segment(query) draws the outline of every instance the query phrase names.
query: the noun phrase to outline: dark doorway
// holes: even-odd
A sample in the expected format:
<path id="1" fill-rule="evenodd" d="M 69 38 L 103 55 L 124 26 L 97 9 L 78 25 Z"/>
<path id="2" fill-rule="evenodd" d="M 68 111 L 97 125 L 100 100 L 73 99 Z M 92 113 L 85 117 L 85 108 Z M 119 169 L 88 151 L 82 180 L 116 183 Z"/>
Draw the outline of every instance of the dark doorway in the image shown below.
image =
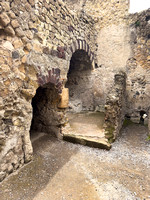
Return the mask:
<path id="1" fill-rule="evenodd" d="M 63 134 L 63 139 L 69 141 L 79 143 L 85 145 L 102 148 L 108 148 L 105 136 L 103 130 L 104 117 L 104 113 L 99 112 L 95 112 L 95 104 L 93 84 L 95 80 L 95 75 L 92 70 L 92 64 L 88 55 L 84 50 L 77 50 L 72 56 L 70 63 L 70 66 L 67 78 L 68 80 L 65 87 L 69 89 L 69 107 L 67 111 L 67 116 L 69 121 L 68 126 Z"/>
<path id="2" fill-rule="evenodd" d="M 38 88 L 35 95 L 32 100 L 33 114 L 33 115 L 30 132 L 31 132 L 31 140 L 35 138 L 33 137 L 37 137 L 37 134 L 46 133 L 50 134 L 57 137 L 60 132 L 60 128 L 61 120 L 62 116 L 59 109 L 57 107 L 60 99 L 57 91 L 54 85 L 50 83 Z"/>
<path id="3" fill-rule="evenodd" d="M 92 110 L 94 109 L 93 104 L 92 84 L 91 71 L 92 67 L 90 59 L 87 53 L 83 50 L 77 50 L 72 56 L 70 63 L 70 66 L 67 78 L 68 78 L 68 80 L 66 84 L 66 87 L 69 88 L 69 111 L 76 112 L 87 111 Z"/>

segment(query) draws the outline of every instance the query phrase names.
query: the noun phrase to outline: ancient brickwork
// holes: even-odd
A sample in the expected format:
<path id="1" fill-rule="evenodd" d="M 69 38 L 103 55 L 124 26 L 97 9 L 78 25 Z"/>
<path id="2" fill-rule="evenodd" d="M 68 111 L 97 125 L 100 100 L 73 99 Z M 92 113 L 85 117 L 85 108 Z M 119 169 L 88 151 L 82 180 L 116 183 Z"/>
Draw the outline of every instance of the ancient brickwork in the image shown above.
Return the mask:
<path id="1" fill-rule="evenodd" d="M 148 112 L 149 108 L 150 80 L 149 62 L 150 28 L 150 10 L 144 12 L 139 14 L 128 16 L 129 0 L 80 0 L 6 0 L 0 0 L 0 181 L 25 163 L 31 161 L 33 152 L 30 136 L 30 129 L 33 115 L 32 100 L 39 88 L 44 90 L 45 98 L 40 102 L 35 103 L 42 110 L 41 104 L 45 104 L 43 112 L 38 114 L 43 118 L 42 125 L 35 123 L 34 127 L 45 131 L 48 127 L 44 130 L 43 121 L 47 120 L 50 130 L 54 130 L 59 138 L 66 123 L 65 116 L 65 109 L 68 103 L 68 91 L 65 87 L 71 59 L 73 54 L 78 50 L 83 50 L 88 58 L 90 65 L 90 71 L 88 76 L 82 75 L 80 70 L 76 71 L 76 75 L 80 74 L 80 78 L 82 83 L 87 79 L 88 84 L 84 83 L 86 90 L 82 87 L 84 104 L 86 110 L 103 110 L 106 103 L 106 137 L 111 141 L 115 139 L 121 127 L 124 114 L 134 115 L 141 110 Z M 123 107 L 125 108 L 124 98 L 125 80 L 118 82 L 117 76 L 113 76 L 119 71 L 124 71 L 127 75 L 127 108 L 125 114 Z M 49 120 L 45 119 L 44 113 L 51 117 Z M 89 100 L 85 99 L 85 94 L 89 94 Z M 108 133 L 111 126 L 111 137 Z M 49 85 L 53 86 L 50 93 Z M 78 66 L 82 68 L 82 62 Z M 47 99 L 48 98 L 51 105 L 48 104 Z"/>
<path id="2" fill-rule="evenodd" d="M 112 142 L 115 140 L 119 133 L 123 123 L 125 114 L 126 104 L 126 74 L 122 72 L 121 72 L 115 75 L 115 82 L 113 87 L 110 91 L 107 97 L 105 107 L 105 121 L 104 125 L 105 133 L 105 137 L 110 141 L 108 142 Z"/>
<path id="3" fill-rule="evenodd" d="M 30 161 L 32 157 L 32 147 L 30 139 L 30 127 L 32 119 L 32 110 L 31 101 L 35 94 L 38 87 L 49 83 L 53 84 L 60 96 L 67 78 L 67 74 L 71 57 L 74 51 L 81 48 L 87 52 L 94 67 L 94 52 L 96 51 L 95 40 L 95 33 L 93 20 L 89 19 L 88 23 L 85 23 L 82 18 L 78 18 L 68 10 L 62 1 L 47 0 L 43 1 L 31 0 L 19 0 L 5 1 L 0 1 L 0 58 L 0 180 L 3 180 L 7 175 L 23 165 L 26 162 Z M 62 120 L 60 120 L 60 124 L 62 124 Z M 53 112 L 55 113 L 55 108 Z"/>
<path id="4" fill-rule="evenodd" d="M 129 0 L 105 0 L 64 0 L 64 2 L 66 2 L 69 8 L 74 11 L 77 15 L 82 15 L 83 12 L 86 20 L 88 20 L 89 17 L 92 17 L 97 26 L 98 29 L 101 28 L 114 24 L 125 22 L 128 15 L 129 4 Z"/>

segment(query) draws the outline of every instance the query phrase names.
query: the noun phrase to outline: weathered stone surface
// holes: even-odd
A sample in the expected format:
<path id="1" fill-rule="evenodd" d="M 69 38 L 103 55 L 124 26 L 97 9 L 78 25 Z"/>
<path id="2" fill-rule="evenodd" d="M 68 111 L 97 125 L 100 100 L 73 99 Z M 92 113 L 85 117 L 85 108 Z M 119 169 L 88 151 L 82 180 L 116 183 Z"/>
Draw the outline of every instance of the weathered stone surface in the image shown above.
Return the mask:
<path id="1" fill-rule="evenodd" d="M 8 50 L 12 51 L 14 48 L 11 42 L 7 41 L 5 43 L 4 41 L 3 47 L 8 49 Z"/>
<path id="2" fill-rule="evenodd" d="M 29 0 L 29 2 L 31 5 L 32 6 L 36 5 L 35 4 L 35 0 Z"/>
<path id="3" fill-rule="evenodd" d="M 126 108 L 126 95 L 125 91 L 126 85 L 126 74 L 122 72 L 119 73 L 115 75 L 115 80 L 113 88 L 112 88 L 107 97 L 105 107 L 105 121 L 104 126 L 105 132 L 105 136 L 109 141 L 110 143 L 114 141 L 118 135 L 122 126 L 124 119 Z"/>
<path id="4" fill-rule="evenodd" d="M 14 19 L 16 20 L 12 20 L 11 23 L 12 27 L 14 28 L 18 28 L 19 27 L 19 23 L 18 20 Z"/>
<path id="5" fill-rule="evenodd" d="M 28 100 L 28 99 L 32 99 L 35 94 L 35 91 L 32 89 L 23 89 L 22 92 L 23 96 Z"/>
<path id="6" fill-rule="evenodd" d="M 17 28 L 16 30 L 15 28 L 15 31 L 17 35 L 17 36 L 21 37 L 25 36 L 25 34 L 21 28 Z"/>
<path id="7" fill-rule="evenodd" d="M 13 59 L 17 59 L 21 56 L 19 56 L 19 52 L 17 51 L 13 51 L 12 53 L 12 57 Z"/>
<path id="8" fill-rule="evenodd" d="M 17 18 L 15 14 L 11 9 L 8 14 L 11 19 L 16 19 Z"/>
<path id="9" fill-rule="evenodd" d="M 9 2 L 2 2 L 0 3 L 4 11 L 8 11 L 6 12 L 10 11 L 10 7 Z"/>
<path id="10" fill-rule="evenodd" d="M 23 45 L 22 41 L 20 39 L 16 39 L 13 43 L 14 48 L 16 49 L 22 47 Z"/>
<path id="11" fill-rule="evenodd" d="M 69 85 L 70 94 L 69 101 L 69 109 L 75 111 L 99 111 L 103 110 L 106 103 L 106 120 L 108 121 L 106 131 L 108 133 L 104 139 L 107 144 L 107 139 L 114 139 L 120 128 L 123 117 L 123 113 L 136 114 L 142 109 L 148 114 L 150 88 L 149 84 L 150 76 L 149 69 L 150 65 L 149 56 L 149 10 L 138 14 L 128 16 L 128 1 L 78 1 L 80 0 L 72 1 L 67 0 L 61 1 L 45 0 L 47 1 L 22 0 L 21 4 L 19 0 L 10 1 L 1 1 L 0 14 L 0 39 L 1 43 L 0 54 L 0 96 L 4 99 L 0 105 L 0 131 L 5 132 L 7 136 L 6 141 L 3 143 L 5 148 L 5 155 L 0 153 L 2 164 L 0 164 L 0 172 L 6 172 L 6 174 L 2 174 L 3 178 L 32 158 L 32 147 L 29 134 L 32 118 L 32 110 L 31 101 L 38 87 L 42 87 L 44 91 L 42 96 L 39 96 L 37 105 L 40 109 L 34 110 L 33 119 L 36 121 L 33 126 L 38 129 L 46 132 L 53 133 L 58 137 L 62 138 L 63 128 L 67 121 L 65 117 L 65 107 L 67 107 L 68 95 L 64 93 L 63 88 Z M 116 77 L 114 86 L 114 76 L 120 71 L 125 71 L 127 74 L 127 85 L 126 89 L 127 97 L 127 107 L 126 112 L 123 111 L 125 106 L 123 98 L 123 87 L 117 83 L 122 81 Z M 85 56 L 72 56 L 82 52 Z M 61 108 L 59 108 L 60 96 L 62 96 Z M 86 143 L 89 143 L 89 138 L 85 138 Z M 12 150 L 12 145 L 14 152 L 9 155 Z"/>
<path id="12" fill-rule="evenodd" d="M 8 16 L 5 12 L 4 12 L 0 14 L 0 22 L 3 26 L 7 26 L 10 22 L 10 20 Z"/>
<path id="13" fill-rule="evenodd" d="M 15 32 L 11 26 L 10 25 L 8 26 L 4 29 L 5 33 L 11 36 L 15 36 Z"/>
<path id="14" fill-rule="evenodd" d="M 63 88 L 62 90 L 60 103 L 58 105 L 59 108 L 67 108 L 69 104 L 69 92 L 68 88 Z"/>
<path id="15" fill-rule="evenodd" d="M 97 138 L 84 136 L 79 136 L 70 134 L 66 135 L 68 134 L 64 134 L 63 137 L 64 140 L 69 141 L 74 143 L 78 143 L 84 145 L 96 148 L 100 148 L 109 150 L 111 147 L 111 146 L 107 141 L 106 139 Z"/>
<path id="16" fill-rule="evenodd" d="M 6 176 L 6 172 L 0 172 L 0 181 L 2 181 L 5 177 Z"/>

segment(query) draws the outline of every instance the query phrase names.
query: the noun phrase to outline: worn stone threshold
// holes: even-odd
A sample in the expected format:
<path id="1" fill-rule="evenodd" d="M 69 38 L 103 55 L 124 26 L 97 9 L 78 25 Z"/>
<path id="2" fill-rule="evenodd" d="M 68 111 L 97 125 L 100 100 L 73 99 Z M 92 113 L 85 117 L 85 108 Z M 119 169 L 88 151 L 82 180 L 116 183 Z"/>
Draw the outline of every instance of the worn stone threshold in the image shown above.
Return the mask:
<path id="1" fill-rule="evenodd" d="M 70 134 L 64 134 L 63 137 L 64 140 L 67 141 L 74 143 L 76 143 L 86 146 L 97 148 L 105 149 L 109 150 L 111 148 L 111 144 L 108 143 L 107 140 L 108 139 L 95 137 L 89 136 L 85 136 Z"/>

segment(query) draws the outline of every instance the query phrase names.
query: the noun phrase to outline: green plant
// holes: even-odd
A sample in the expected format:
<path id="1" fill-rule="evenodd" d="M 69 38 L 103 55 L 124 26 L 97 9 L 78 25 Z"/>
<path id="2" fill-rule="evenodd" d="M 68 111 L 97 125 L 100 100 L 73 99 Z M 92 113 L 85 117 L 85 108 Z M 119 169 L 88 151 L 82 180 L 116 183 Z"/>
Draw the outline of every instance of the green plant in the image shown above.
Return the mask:
<path id="1" fill-rule="evenodd" d="M 108 139 L 109 143 L 113 143 L 114 141 L 114 136 L 113 131 L 114 133 L 115 129 L 113 126 L 110 126 L 105 129 L 106 133 L 105 131 L 105 137 Z"/>
<path id="2" fill-rule="evenodd" d="M 147 136 L 146 141 L 150 141 L 150 135 L 148 135 L 148 138 Z"/>
<path id="3" fill-rule="evenodd" d="M 140 21 L 137 20 L 135 23 L 135 27 L 139 27 L 140 25 Z"/>
<path id="4" fill-rule="evenodd" d="M 123 123 L 123 127 L 128 127 L 126 126 L 130 125 L 135 123 L 133 122 L 129 119 L 125 119 Z"/>

